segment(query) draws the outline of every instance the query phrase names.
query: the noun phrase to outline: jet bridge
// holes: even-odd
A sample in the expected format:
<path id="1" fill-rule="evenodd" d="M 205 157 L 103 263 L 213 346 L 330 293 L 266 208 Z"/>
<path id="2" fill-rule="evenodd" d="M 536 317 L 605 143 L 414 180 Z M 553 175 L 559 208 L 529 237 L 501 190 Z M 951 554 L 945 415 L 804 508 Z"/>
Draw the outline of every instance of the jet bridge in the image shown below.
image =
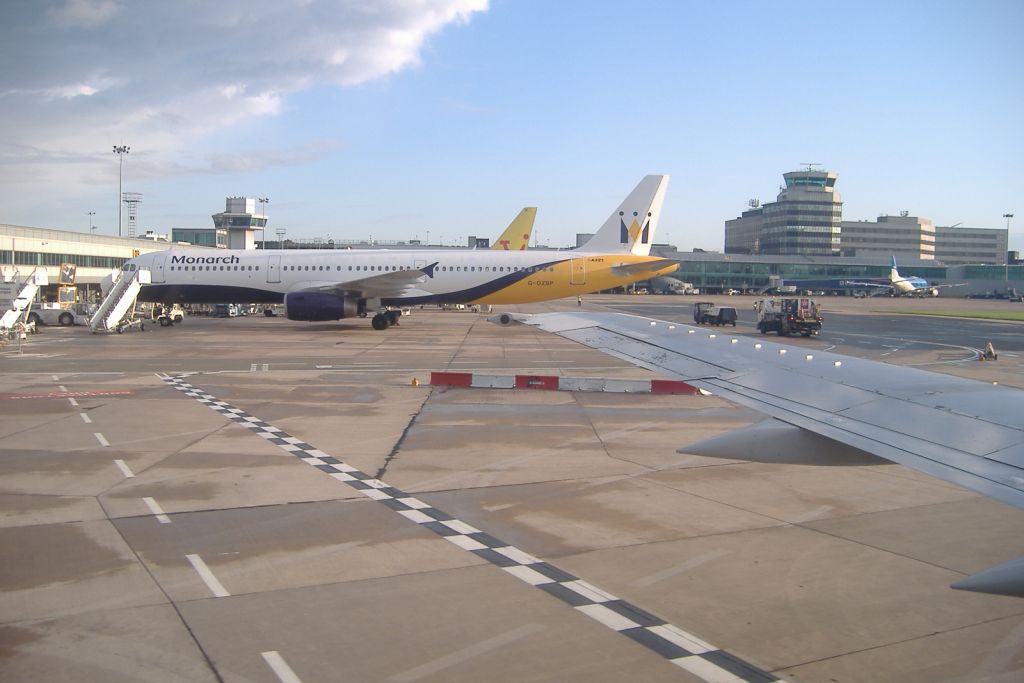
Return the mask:
<path id="1" fill-rule="evenodd" d="M 48 284 L 48 275 L 45 269 L 36 269 L 21 285 L 21 289 L 13 299 L 8 304 L 8 308 L 0 318 L 0 329 L 11 330 L 19 319 L 23 320 L 27 315 L 28 311 L 38 292 L 39 288 Z M 13 283 L 17 285 L 18 273 L 15 269 L 13 273 L 4 272 L 4 282 L 8 284 Z"/>
<path id="2" fill-rule="evenodd" d="M 125 326 L 134 323 L 134 308 L 138 294 L 143 286 L 151 283 L 151 272 L 145 268 L 134 271 L 123 271 L 119 270 L 112 273 L 112 284 L 107 294 L 89 323 L 94 334 L 100 331 L 115 331 L 120 332 Z"/>

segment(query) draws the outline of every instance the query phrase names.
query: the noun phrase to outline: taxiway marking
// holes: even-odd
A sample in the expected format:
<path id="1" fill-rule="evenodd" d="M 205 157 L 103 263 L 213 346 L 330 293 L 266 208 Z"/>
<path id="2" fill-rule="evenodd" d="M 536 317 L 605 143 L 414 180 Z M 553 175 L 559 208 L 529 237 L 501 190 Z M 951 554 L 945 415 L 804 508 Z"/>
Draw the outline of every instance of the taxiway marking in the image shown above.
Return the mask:
<path id="1" fill-rule="evenodd" d="M 84 413 L 80 413 L 81 418 L 82 418 L 85 423 L 90 424 L 92 423 L 92 421 L 88 414 Z"/>
<path id="2" fill-rule="evenodd" d="M 111 445 L 104 436 L 100 433 L 94 433 L 94 435 L 99 442 L 103 447 L 108 447 Z"/>
<path id="3" fill-rule="evenodd" d="M 185 556 L 215 597 L 228 597 L 230 594 L 219 581 L 199 555 L 195 554 L 190 554 Z"/>
<path id="4" fill-rule="evenodd" d="M 40 394 L 22 394 L 4 395 L 0 396 L 0 400 L 20 400 L 46 398 L 81 398 L 105 396 L 114 396 L 129 395 L 134 393 L 128 389 L 121 391 L 79 391 L 69 392 L 65 391 L 51 392 Z"/>
<path id="5" fill-rule="evenodd" d="M 278 651 L 269 651 L 260 653 L 264 660 L 277 676 L 282 683 L 301 683 L 301 681 L 283 658 Z"/>
<path id="6" fill-rule="evenodd" d="M 182 377 L 165 377 L 164 382 L 299 459 L 378 502 L 465 551 L 469 552 L 643 646 L 673 664 L 711 683 L 742 681 L 749 683 L 777 683 L 780 679 L 728 652 L 715 647 L 659 617 L 601 589 L 542 559 L 533 556 L 430 505 L 366 473 L 256 417 L 190 384 Z"/>
<path id="7" fill-rule="evenodd" d="M 142 500 L 160 523 L 165 524 L 171 523 L 171 520 L 165 513 L 153 497 L 144 497 Z"/>
<path id="8" fill-rule="evenodd" d="M 134 474 L 124 461 L 119 459 L 116 459 L 113 461 L 126 478 L 132 478 L 136 476 Z"/>

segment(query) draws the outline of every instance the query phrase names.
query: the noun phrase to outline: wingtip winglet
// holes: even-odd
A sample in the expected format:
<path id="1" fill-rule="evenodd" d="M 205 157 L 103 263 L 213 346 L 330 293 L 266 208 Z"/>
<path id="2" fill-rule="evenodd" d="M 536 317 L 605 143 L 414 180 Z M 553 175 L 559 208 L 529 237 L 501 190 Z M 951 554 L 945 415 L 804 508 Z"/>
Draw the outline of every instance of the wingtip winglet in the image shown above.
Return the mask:
<path id="1" fill-rule="evenodd" d="M 1009 561 L 974 574 L 951 584 L 951 588 L 961 590 L 1024 598 L 1024 555 Z"/>

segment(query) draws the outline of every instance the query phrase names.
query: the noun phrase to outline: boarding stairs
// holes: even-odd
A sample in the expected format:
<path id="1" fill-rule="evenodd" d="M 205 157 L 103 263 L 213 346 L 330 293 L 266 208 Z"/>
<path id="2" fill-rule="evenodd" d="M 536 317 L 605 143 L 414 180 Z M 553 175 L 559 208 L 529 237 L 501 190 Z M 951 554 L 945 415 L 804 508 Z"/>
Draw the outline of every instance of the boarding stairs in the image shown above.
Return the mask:
<path id="1" fill-rule="evenodd" d="M 133 272 L 127 271 L 114 271 L 112 284 L 110 289 L 90 321 L 92 333 L 103 331 L 115 331 L 119 332 L 126 326 L 134 323 L 134 306 L 142 286 L 150 284 L 151 280 L 150 270 L 140 269 Z"/>
<path id="2" fill-rule="evenodd" d="M 13 299 L 8 302 L 8 308 L 0 318 L 0 329 L 11 330 L 20 321 L 24 322 L 33 301 L 34 301 L 39 288 L 48 284 L 48 275 L 45 269 L 37 269 L 20 285 L 21 288 Z M 15 283 L 17 289 L 18 274 L 16 270 L 9 273 L 5 271 L 3 275 L 4 284 Z"/>

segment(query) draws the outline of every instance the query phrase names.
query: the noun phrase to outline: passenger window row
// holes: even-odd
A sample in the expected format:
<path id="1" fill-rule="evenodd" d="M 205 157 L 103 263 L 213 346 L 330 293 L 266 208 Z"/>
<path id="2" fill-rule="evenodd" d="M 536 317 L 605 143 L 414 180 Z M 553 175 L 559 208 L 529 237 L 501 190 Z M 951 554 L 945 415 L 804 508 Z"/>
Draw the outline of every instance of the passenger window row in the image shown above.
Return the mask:
<path id="1" fill-rule="evenodd" d="M 524 268 L 507 266 L 441 266 L 437 269 L 443 272 L 534 272 L 554 272 L 554 267 L 533 266 Z M 260 266 L 247 266 L 187 265 L 185 266 L 169 266 L 170 271 L 260 271 Z M 391 272 L 412 270 L 411 266 L 347 266 L 348 271 L 358 271 Z M 331 266 L 303 266 L 281 266 L 282 271 L 331 271 Z M 340 272 L 343 267 L 339 265 L 335 269 Z"/>
<path id="2" fill-rule="evenodd" d="M 259 271 L 261 267 L 252 265 L 246 266 L 241 266 L 237 265 L 233 266 L 216 265 L 212 266 L 208 265 L 190 266 L 170 266 L 168 270 L 175 271 L 175 270 L 182 271 L 219 271 Z"/>

